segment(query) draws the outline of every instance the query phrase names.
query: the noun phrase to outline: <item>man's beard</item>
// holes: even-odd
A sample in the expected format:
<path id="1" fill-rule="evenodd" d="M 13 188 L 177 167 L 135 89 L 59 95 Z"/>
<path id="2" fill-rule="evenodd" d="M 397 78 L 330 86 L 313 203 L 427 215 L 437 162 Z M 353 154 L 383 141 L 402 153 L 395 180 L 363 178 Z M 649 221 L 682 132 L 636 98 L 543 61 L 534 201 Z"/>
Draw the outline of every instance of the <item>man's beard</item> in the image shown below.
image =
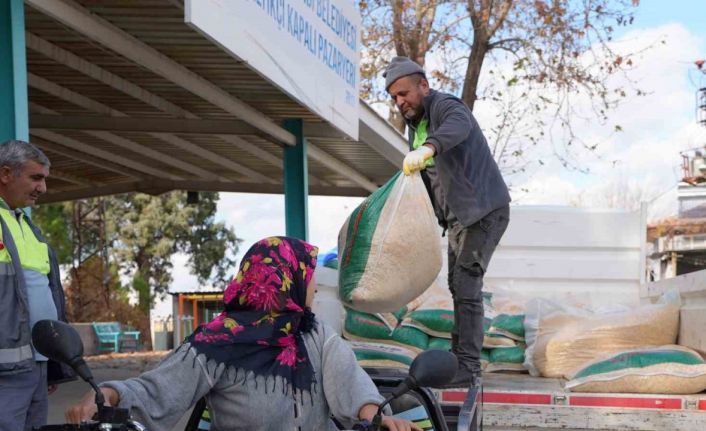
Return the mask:
<path id="1" fill-rule="evenodd" d="M 422 107 L 420 106 L 421 107 L 411 110 L 409 110 L 405 113 L 403 113 L 403 116 L 409 121 L 416 123 L 423 117 L 424 111 Z"/>

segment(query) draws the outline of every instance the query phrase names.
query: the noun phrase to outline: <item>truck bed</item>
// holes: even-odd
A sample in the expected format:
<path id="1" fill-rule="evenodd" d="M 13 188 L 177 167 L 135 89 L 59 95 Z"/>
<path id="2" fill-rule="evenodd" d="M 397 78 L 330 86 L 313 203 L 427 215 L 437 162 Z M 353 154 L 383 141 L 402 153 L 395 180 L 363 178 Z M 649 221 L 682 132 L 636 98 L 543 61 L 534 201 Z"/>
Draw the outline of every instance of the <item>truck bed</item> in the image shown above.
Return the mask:
<path id="1" fill-rule="evenodd" d="M 539 378 L 523 374 L 497 373 L 485 373 L 483 379 L 483 419 L 484 429 L 496 431 L 505 430 L 557 429 L 586 430 L 669 430 L 700 431 L 706 429 L 706 393 L 693 395 L 576 393 L 565 390 L 561 379 Z M 466 390 L 436 390 L 450 429 L 455 429 L 455 419 L 466 394 Z"/>

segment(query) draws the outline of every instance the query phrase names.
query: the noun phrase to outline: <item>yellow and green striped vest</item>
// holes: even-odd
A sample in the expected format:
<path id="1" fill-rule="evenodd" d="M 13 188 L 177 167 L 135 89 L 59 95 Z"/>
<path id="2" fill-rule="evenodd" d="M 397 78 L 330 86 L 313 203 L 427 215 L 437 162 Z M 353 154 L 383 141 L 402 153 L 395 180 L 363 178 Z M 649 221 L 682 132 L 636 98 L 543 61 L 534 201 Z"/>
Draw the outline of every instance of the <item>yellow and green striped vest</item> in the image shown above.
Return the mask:
<path id="1" fill-rule="evenodd" d="M 50 264 L 47 244 L 39 241 L 27 222 L 23 213 L 17 218 L 14 211 L 10 210 L 2 200 L 0 200 L 0 217 L 2 217 L 8 228 L 16 246 L 22 267 L 27 270 L 32 270 L 47 275 L 50 271 Z M 0 252 L 0 267 L 6 267 L 11 266 L 11 257 L 3 242 Z M 0 232 L 0 240 L 2 240 L 2 232 Z"/>
<path id="2" fill-rule="evenodd" d="M 417 126 L 415 132 L 414 139 L 412 145 L 413 149 L 415 150 L 422 146 L 426 142 L 428 134 L 427 131 L 428 123 L 428 119 L 423 118 Z M 433 157 L 426 161 L 426 166 L 430 167 L 434 166 L 434 159 Z"/>

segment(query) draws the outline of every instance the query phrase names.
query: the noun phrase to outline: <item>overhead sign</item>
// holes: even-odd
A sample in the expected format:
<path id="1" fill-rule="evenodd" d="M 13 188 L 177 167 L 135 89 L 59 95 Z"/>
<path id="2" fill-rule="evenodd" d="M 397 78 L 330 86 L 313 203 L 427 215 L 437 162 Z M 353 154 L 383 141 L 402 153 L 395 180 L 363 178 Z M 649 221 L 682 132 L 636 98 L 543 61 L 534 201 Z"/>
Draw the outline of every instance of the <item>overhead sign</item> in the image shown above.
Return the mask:
<path id="1" fill-rule="evenodd" d="M 360 28 L 360 15 L 350 0 L 186 0 L 186 22 L 227 51 L 248 64 L 256 71 L 299 102 L 355 140 L 358 140 L 358 116 Z"/>

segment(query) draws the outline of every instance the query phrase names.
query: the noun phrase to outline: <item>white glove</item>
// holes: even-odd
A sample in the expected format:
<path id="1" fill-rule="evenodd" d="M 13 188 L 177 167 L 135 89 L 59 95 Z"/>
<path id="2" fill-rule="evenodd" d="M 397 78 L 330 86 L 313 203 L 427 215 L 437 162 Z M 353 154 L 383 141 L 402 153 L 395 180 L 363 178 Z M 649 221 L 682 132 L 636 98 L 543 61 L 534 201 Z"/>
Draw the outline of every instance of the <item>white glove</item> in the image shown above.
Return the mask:
<path id="1" fill-rule="evenodd" d="M 423 145 L 418 148 L 408 153 L 404 159 L 403 166 L 403 171 L 405 175 L 410 175 L 415 172 L 422 170 L 426 167 L 426 162 L 434 156 L 435 150 L 427 146 Z"/>

